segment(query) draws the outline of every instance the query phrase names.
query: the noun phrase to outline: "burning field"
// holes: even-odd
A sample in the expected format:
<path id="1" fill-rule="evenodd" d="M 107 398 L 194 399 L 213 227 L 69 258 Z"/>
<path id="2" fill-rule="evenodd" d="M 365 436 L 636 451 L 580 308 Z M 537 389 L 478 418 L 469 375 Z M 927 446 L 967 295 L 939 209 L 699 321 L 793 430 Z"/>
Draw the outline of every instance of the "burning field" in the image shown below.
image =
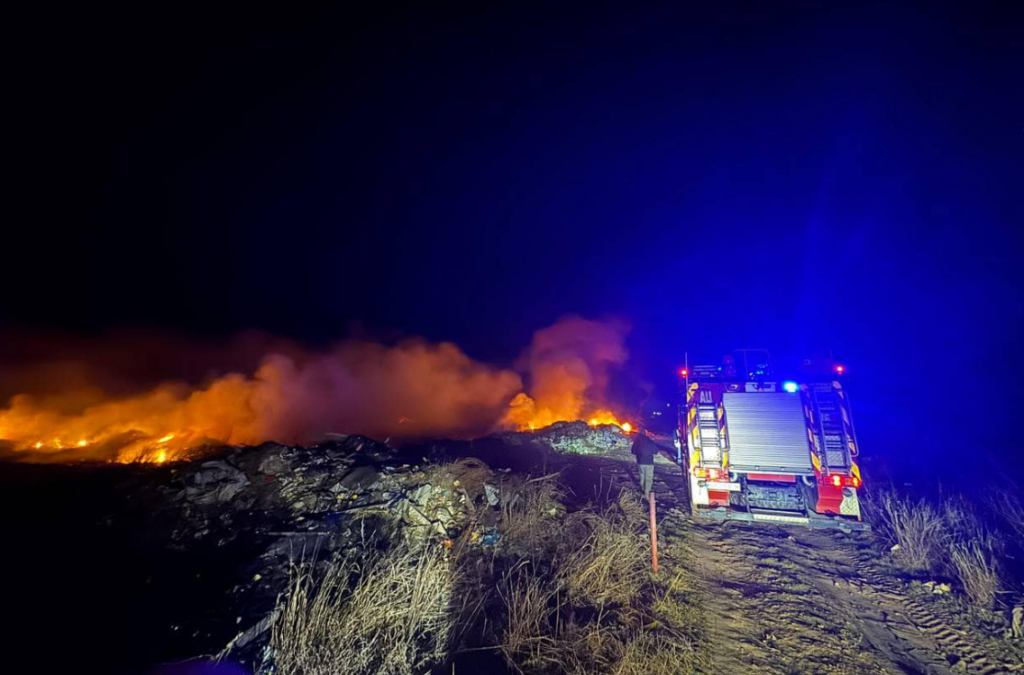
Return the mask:
<path id="1" fill-rule="evenodd" d="M 168 380 L 149 385 L 132 383 L 133 373 L 126 373 L 128 393 L 112 393 L 96 382 L 111 379 L 89 350 L 60 362 L 24 366 L 2 386 L 9 403 L 0 412 L 0 449 L 10 457 L 27 461 L 67 462 L 80 460 L 161 463 L 194 457 L 215 445 L 255 445 L 268 441 L 306 445 L 323 439 L 328 433 L 357 434 L 396 440 L 445 437 L 470 439 L 501 429 L 538 429 L 560 421 L 584 420 L 592 424 L 627 424 L 611 408 L 609 385 L 612 373 L 626 364 L 626 325 L 615 321 L 595 321 L 570 316 L 538 332 L 513 369 L 497 367 L 474 360 L 455 345 L 412 339 L 391 346 L 360 340 L 342 342 L 325 351 L 313 352 L 290 345 L 258 356 L 252 370 L 207 377 L 197 384 Z M 71 383 L 51 376 L 67 369 L 77 374 Z M 146 353 L 146 343 L 125 346 L 137 355 Z"/>
<path id="2" fill-rule="evenodd" d="M 632 422 L 613 394 L 615 377 L 627 363 L 623 324 L 569 317 L 538 332 L 512 368 L 483 364 L 450 343 L 346 341 L 320 352 L 262 344 L 226 371 L 184 381 L 129 382 L 74 361 L 7 371 L 3 385 L 12 395 L 0 418 L 6 460 L 0 478 L 0 521 L 16 553 L 3 560 L 21 622 L 15 637 L 34 672 L 62 672 L 99 663 L 110 673 L 312 675 L 342 672 L 420 675 L 430 672 L 552 674 L 804 673 L 1002 673 L 1020 669 L 1024 652 L 1012 614 L 1019 576 L 1021 501 L 1009 492 L 992 519 L 963 500 L 935 507 L 889 492 L 869 497 L 876 532 L 822 532 L 737 522 L 700 522 L 689 513 L 688 481 L 677 464 L 659 456 L 654 474 L 661 566 L 652 571 L 649 507 L 637 491 Z"/>
<path id="3" fill-rule="evenodd" d="M 5 532 L 25 555 L 4 558 L 19 619 L 15 660 L 35 672 L 65 672 L 89 663 L 111 673 L 311 675 L 342 672 L 417 675 L 440 673 L 580 674 L 749 672 L 764 675 L 791 673 L 1013 673 L 1022 663 L 1024 643 L 1013 638 L 1005 599 L 978 596 L 942 563 L 946 537 L 936 538 L 923 564 L 904 555 L 909 532 L 889 529 L 881 516 L 878 535 L 733 522 L 699 522 L 689 516 L 685 481 L 678 467 L 666 460 L 655 468 L 661 566 L 652 573 L 647 507 L 636 490 L 629 435 L 616 427 L 575 422 L 466 440 L 426 441 L 397 448 L 362 436 L 341 437 L 308 448 L 269 443 L 253 447 L 221 447 L 198 461 L 164 464 L 16 464 L 0 476 L 0 512 Z M 954 510 L 958 532 L 980 526 L 964 510 Z M 951 545 L 982 541 L 957 538 Z M 1004 551 L 1016 557 L 1019 544 Z"/>

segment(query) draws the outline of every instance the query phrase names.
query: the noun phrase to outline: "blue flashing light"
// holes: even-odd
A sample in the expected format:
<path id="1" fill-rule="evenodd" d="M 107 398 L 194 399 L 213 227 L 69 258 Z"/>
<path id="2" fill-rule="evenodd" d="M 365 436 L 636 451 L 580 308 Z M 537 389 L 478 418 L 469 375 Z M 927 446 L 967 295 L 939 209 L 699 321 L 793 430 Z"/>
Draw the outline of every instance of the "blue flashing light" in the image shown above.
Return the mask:
<path id="1" fill-rule="evenodd" d="M 791 381 L 787 381 L 782 384 L 783 389 L 788 393 L 796 393 L 799 387 L 798 383 Z"/>

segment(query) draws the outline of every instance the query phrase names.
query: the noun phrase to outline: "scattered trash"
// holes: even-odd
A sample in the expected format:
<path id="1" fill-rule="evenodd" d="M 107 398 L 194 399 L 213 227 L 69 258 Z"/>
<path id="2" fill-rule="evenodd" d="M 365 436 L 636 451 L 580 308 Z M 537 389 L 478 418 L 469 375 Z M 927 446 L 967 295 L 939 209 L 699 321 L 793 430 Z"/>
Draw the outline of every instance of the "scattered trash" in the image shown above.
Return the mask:
<path id="1" fill-rule="evenodd" d="M 490 484 L 484 484 L 485 495 L 487 502 L 490 507 L 497 507 L 500 503 L 499 491 L 496 487 Z"/>
<path id="2" fill-rule="evenodd" d="M 950 584 L 933 581 L 930 581 L 920 584 L 933 593 L 938 595 L 951 593 L 952 591 Z"/>
<path id="3" fill-rule="evenodd" d="M 509 445 L 521 445 L 531 443 L 541 443 L 561 453 L 585 455 L 612 456 L 633 460 L 631 452 L 632 439 L 618 427 L 613 425 L 591 426 L 581 420 L 574 422 L 558 422 L 545 428 L 530 432 L 510 432 L 501 435 L 501 439 Z"/>
<path id="4" fill-rule="evenodd" d="M 243 472 L 224 461 L 216 460 L 202 462 L 197 471 L 193 472 L 190 477 L 184 492 L 187 499 L 197 504 L 208 504 L 228 502 L 249 485 L 250 481 Z"/>

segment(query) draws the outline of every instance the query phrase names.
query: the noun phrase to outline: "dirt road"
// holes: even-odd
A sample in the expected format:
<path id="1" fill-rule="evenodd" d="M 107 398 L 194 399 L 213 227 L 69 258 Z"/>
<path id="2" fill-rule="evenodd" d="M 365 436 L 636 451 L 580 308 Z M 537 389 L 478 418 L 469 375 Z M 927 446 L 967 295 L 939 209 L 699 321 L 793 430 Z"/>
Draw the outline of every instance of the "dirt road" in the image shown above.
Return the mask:
<path id="1" fill-rule="evenodd" d="M 884 548 L 871 533 L 854 533 L 742 522 L 693 521 L 686 503 L 684 481 L 677 468 L 658 466 L 655 488 L 660 507 L 660 537 L 665 546 L 681 545 L 701 597 L 707 628 L 705 648 L 712 652 L 713 673 L 753 673 L 769 675 L 840 674 L 948 675 L 1024 672 L 1024 645 L 1010 642 L 990 629 L 986 631 L 957 598 L 934 594 L 926 587 L 909 583 L 889 563 Z M 617 481 L 632 481 L 633 466 L 607 464 L 601 469 Z"/>
<path id="2" fill-rule="evenodd" d="M 703 592 L 710 644 L 718 672 L 931 674 L 975 673 L 986 675 L 1013 671 L 1013 655 L 1005 641 L 985 636 L 948 602 L 901 582 L 879 561 L 871 534 L 855 534 L 737 523 L 691 524 L 685 535 L 693 552 L 692 561 Z"/>

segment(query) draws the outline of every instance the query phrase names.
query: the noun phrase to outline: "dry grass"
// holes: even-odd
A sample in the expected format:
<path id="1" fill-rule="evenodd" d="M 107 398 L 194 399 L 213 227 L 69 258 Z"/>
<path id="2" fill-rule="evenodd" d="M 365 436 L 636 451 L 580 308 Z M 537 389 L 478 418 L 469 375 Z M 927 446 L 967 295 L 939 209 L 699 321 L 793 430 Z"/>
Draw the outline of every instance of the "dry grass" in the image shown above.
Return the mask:
<path id="1" fill-rule="evenodd" d="M 500 648 L 508 663 L 536 664 L 544 660 L 543 655 L 555 640 L 551 636 L 551 618 L 554 611 L 550 604 L 555 592 L 546 585 L 543 579 L 536 576 L 527 565 L 507 574 L 503 580 L 499 592 L 507 612 L 507 622 Z"/>
<path id="2" fill-rule="evenodd" d="M 336 673 L 383 673 L 409 675 L 443 659 L 447 653 L 448 639 L 452 624 L 451 599 L 452 582 L 450 565 L 439 549 L 427 548 L 418 551 L 400 547 L 362 567 L 350 558 L 331 563 L 325 573 L 315 579 L 308 568 L 297 569 L 283 602 L 282 615 L 275 625 L 271 639 L 277 673 L 284 675 L 332 675 Z"/>
<path id="3" fill-rule="evenodd" d="M 893 556 L 903 568 L 909 571 L 945 572 L 958 579 L 970 601 L 977 607 L 990 609 L 1003 585 L 999 561 L 1005 556 L 1003 541 L 985 525 L 973 505 L 961 496 L 943 498 L 941 510 L 922 500 L 915 502 L 888 492 L 874 497 L 872 506 L 890 539 L 899 545 Z M 1014 496 L 1004 496 L 1006 501 L 1012 510 Z"/>
<path id="4" fill-rule="evenodd" d="M 1008 489 L 1003 489 L 989 494 L 989 506 L 992 512 L 1002 519 L 1019 542 L 1024 542 L 1024 502 L 1017 493 Z"/>
<path id="5" fill-rule="evenodd" d="M 993 607 L 997 593 L 1001 587 L 1000 575 L 990 550 L 977 541 L 952 543 L 949 548 L 950 563 L 971 602 L 980 608 L 989 609 Z"/>
<path id="6" fill-rule="evenodd" d="M 657 634 L 644 633 L 636 635 L 624 645 L 622 656 L 611 671 L 615 675 L 686 675 L 696 672 L 699 662 L 695 648 L 684 636 L 672 634 Z"/>
<path id="7" fill-rule="evenodd" d="M 647 537 L 628 517 L 608 511 L 604 514 L 586 516 L 583 521 L 591 530 L 571 557 L 565 560 L 558 571 L 558 578 L 572 599 L 593 604 L 613 603 L 628 605 L 639 593 L 647 575 L 649 543 Z"/>
<path id="8" fill-rule="evenodd" d="M 984 541 L 990 539 L 990 534 L 972 505 L 960 495 L 943 499 L 942 506 L 942 514 L 946 529 L 946 537 L 952 540 L 965 542 L 974 541 Z"/>
<path id="9" fill-rule="evenodd" d="M 564 513 L 564 506 L 560 503 L 561 492 L 553 476 L 535 478 L 513 475 L 500 482 L 501 533 L 506 545 L 525 555 L 534 556 L 548 552 L 558 541 L 562 534 L 562 526 L 554 524 L 560 515 Z"/>
<path id="10" fill-rule="evenodd" d="M 677 630 L 692 634 L 698 633 L 703 629 L 704 621 L 703 612 L 698 605 L 688 601 L 687 595 L 695 590 L 695 584 L 691 575 L 684 570 L 678 569 L 656 598 L 651 608 L 658 620 Z"/>
<path id="11" fill-rule="evenodd" d="M 948 535 L 947 553 L 949 570 L 958 578 L 968 597 L 975 606 L 985 609 L 991 609 L 1003 584 L 999 562 L 1005 555 L 1001 539 L 985 525 L 973 506 L 962 497 L 955 497 L 944 501 L 944 519 L 947 525 Z"/>
<path id="12" fill-rule="evenodd" d="M 702 632 L 703 620 L 699 605 L 692 600 L 693 579 L 668 556 L 660 579 L 650 575 L 646 503 L 635 492 L 625 491 L 612 506 L 600 512 L 577 512 L 558 520 L 561 545 L 552 551 L 556 558 L 520 564 L 502 580 L 500 594 L 508 620 L 501 638 L 501 650 L 509 666 L 518 673 L 604 674 L 613 675 L 694 673 L 701 663 L 693 642 Z"/>
<path id="13" fill-rule="evenodd" d="M 581 625 L 571 618 L 564 623 L 560 622 L 561 594 L 551 579 L 538 577 L 525 566 L 506 576 L 500 595 L 507 611 L 507 625 L 502 637 L 500 648 L 508 664 L 518 672 L 569 673 L 576 675 L 607 671 L 621 655 L 621 643 L 600 615 L 593 621 Z"/>
<path id="14" fill-rule="evenodd" d="M 597 621 L 582 624 L 570 623 L 560 632 L 556 639 L 543 646 L 538 663 L 549 672 L 564 673 L 574 675 L 587 675 L 593 673 L 609 673 L 622 658 L 624 645 L 613 627 Z"/>
<path id="15" fill-rule="evenodd" d="M 645 499 L 637 492 L 630 490 L 621 491 L 617 500 L 617 505 L 622 515 L 624 522 L 633 527 L 640 528 L 648 527 L 649 521 L 649 502 Z"/>
<path id="16" fill-rule="evenodd" d="M 509 664 L 519 672 L 536 672 L 587 675 L 602 673 L 610 675 L 685 675 L 696 672 L 699 661 L 695 648 L 686 636 L 669 632 L 626 631 L 609 623 L 589 622 L 581 625 L 570 623 L 558 635 L 542 636 L 532 643 L 529 658 L 508 660 Z"/>
<path id="17" fill-rule="evenodd" d="M 898 547 L 894 552 L 895 557 L 901 566 L 910 571 L 927 571 L 933 569 L 941 559 L 945 538 L 945 527 L 942 513 L 926 501 L 913 501 L 890 492 L 884 492 L 874 496 L 871 506 L 886 533 Z"/>

